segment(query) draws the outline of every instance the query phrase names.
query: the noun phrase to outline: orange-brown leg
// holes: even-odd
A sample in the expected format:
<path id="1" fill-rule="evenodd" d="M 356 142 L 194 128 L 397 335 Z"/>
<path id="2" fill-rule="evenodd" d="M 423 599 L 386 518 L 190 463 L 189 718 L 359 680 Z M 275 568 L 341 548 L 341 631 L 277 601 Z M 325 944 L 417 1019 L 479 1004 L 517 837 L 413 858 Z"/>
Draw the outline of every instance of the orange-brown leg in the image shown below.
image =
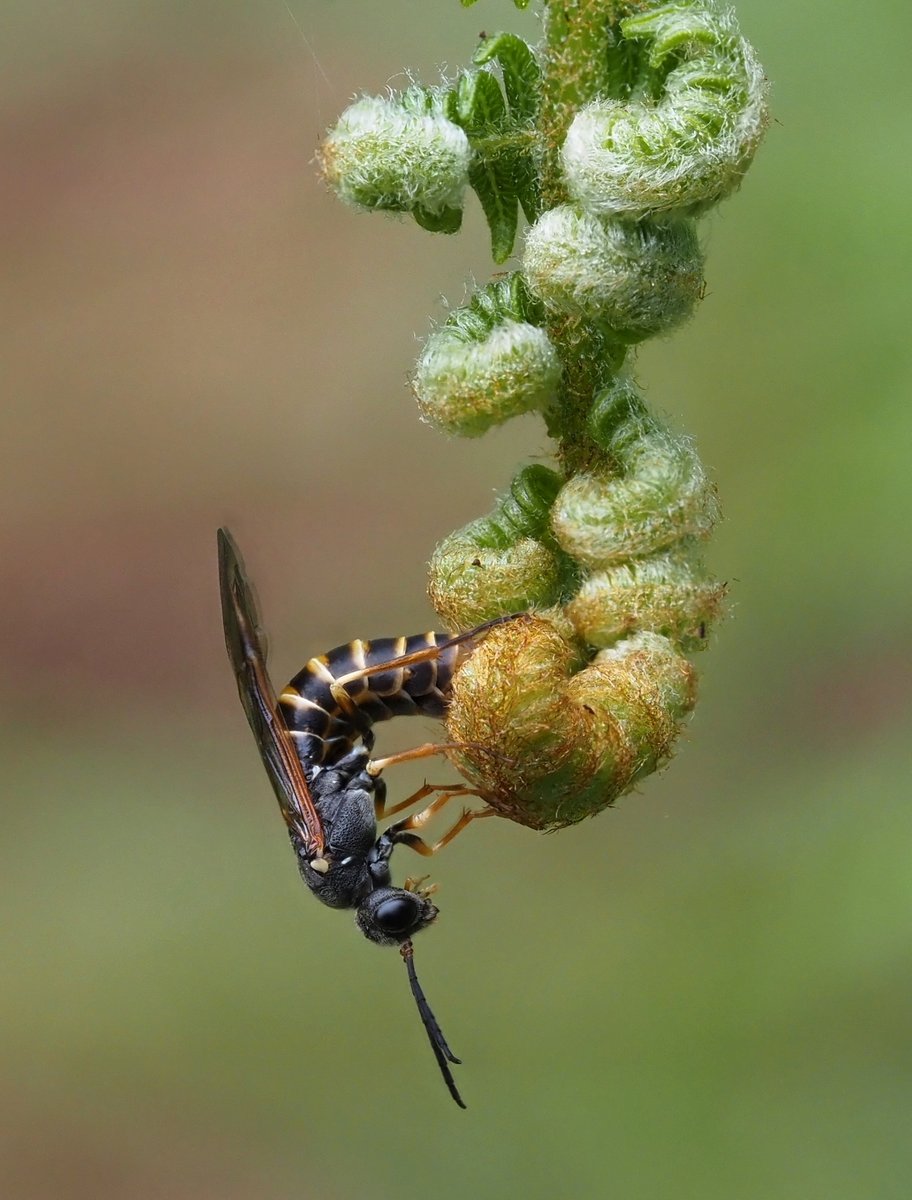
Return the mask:
<path id="1" fill-rule="evenodd" d="M 414 892 L 426 898 L 434 894 L 439 890 L 437 884 L 427 884 L 426 881 L 430 878 L 429 874 L 418 877 L 407 876 L 403 886 L 406 891 Z"/>
<path id="2" fill-rule="evenodd" d="M 379 759 L 371 760 L 367 765 L 367 770 L 370 775 L 377 776 L 388 767 L 432 756 L 445 754 L 448 750 L 461 748 L 462 743 L 451 742 L 449 743 L 426 743 L 408 750 Z"/>
<path id="3" fill-rule="evenodd" d="M 451 750 L 460 750 L 471 749 L 479 751 L 508 764 L 515 761 L 480 743 L 468 742 L 445 742 L 443 743 L 429 743 L 380 759 L 371 760 L 367 765 L 367 772 L 373 776 L 377 776 L 388 767 L 436 755 L 442 755 Z"/>
<path id="4" fill-rule="evenodd" d="M 355 718 L 358 713 L 358 706 L 339 680 L 335 680 L 330 686 L 330 691 L 340 711 L 350 718 Z"/>
<path id="5" fill-rule="evenodd" d="M 412 830 L 422 827 L 453 795 L 481 795 L 472 789 L 455 787 L 442 795 L 421 811 L 388 828 L 386 832 L 396 844 L 405 844 L 423 856 L 432 856 L 445 846 L 473 821 L 495 815 L 495 811 L 489 808 L 481 810 L 464 809 L 460 817 L 448 831 L 431 846 Z"/>
<path id="6" fill-rule="evenodd" d="M 455 795 L 478 794 L 461 784 L 433 785 L 425 783 L 422 787 L 402 801 L 391 807 L 387 807 L 384 800 L 378 800 L 375 796 L 375 812 L 378 822 L 406 809 L 436 793 L 440 793 L 438 800 L 434 802 L 437 806 L 436 811 Z"/>

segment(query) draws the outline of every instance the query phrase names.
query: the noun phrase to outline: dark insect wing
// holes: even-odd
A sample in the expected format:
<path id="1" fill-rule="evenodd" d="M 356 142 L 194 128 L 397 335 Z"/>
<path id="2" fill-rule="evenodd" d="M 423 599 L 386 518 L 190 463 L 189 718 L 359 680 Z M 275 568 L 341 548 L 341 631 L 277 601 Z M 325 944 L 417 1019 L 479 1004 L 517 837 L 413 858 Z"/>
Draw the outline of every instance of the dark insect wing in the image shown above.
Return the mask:
<path id="1" fill-rule="evenodd" d="M 325 845 L 322 825 L 310 794 L 304 773 L 285 724 L 278 710 L 275 693 L 266 669 L 266 656 L 255 598 L 235 542 L 226 529 L 218 529 L 218 550 L 221 599 L 226 646 L 236 676 L 239 695 L 271 783 L 287 825 L 302 841 L 307 851 L 315 856 L 322 855 Z"/>

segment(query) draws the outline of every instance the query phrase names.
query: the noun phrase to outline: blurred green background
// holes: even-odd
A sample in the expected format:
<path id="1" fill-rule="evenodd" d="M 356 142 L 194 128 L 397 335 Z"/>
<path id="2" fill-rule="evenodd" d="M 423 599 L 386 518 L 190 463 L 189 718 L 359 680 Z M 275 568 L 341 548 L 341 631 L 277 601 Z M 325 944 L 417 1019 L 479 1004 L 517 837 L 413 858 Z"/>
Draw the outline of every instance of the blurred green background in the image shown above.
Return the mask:
<path id="1" fill-rule="evenodd" d="M 4 769 L 0 1029 L 0 1195 L 16 1200 L 543 1197 L 853 1200 L 909 1197 L 912 946 L 910 687 L 910 394 L 908 177 L 912 9 L 896 0 L 739 0 L 739 14 L 771 77 L 776 121 L 742 192 L 704 223 L 709 294 L 691 326 L 642 352 L 639 372 L 653 404 L 694 436 L 719 482 L 727 517 L 711 547 L 713 566 L 733 583 L 734 614 L 703 659 L 702 701 L 672 768 L 598 820 L 548 839 L 499 821 L 470 830 L 434 865 L 443 915 L 418 948 L 422 980 L 454 1047 L 469 1112 L 456 1111 L 438 1079 L 396 955 L 377 951 L 302 889 L 224 661 L 216 583 L 214 527 L 228 522 L 245 551 L 272 633 L 275 678 L 340 640 L 426 629 L 425 563 L 437 539 L 487 508 L 518 462 L 548 453 L 541 424 L 530 417 L 470 445 L 443 439 L 418 421 L 405 380 L 429 320 L 490 272 L 485 231 L 474 200 L 460 238 L 430 237 L 411 223 L 347 212 L 315 179 L 318 136 L 353 95 L 465 63 L 481 28 L 535 33 L 536 16 L 505 1 L 401 0 L 88 0 L 6 4 L 3 60 L 2 503 Z M 403 748 L 431 731 L 384 728 L 381 747 Z M 418 785 L 422 773 L 400 769 L 393 794 Z"/>

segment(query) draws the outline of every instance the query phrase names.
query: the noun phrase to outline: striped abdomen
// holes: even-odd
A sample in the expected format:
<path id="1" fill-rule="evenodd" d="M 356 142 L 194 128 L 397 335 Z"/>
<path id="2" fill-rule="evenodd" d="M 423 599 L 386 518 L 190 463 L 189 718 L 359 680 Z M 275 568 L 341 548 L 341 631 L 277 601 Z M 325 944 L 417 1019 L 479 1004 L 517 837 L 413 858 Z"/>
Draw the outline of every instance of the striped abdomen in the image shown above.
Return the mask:
<path id="1" fill-rule="evenodd" d="M 421 714 L 438 718 L 444 714 L 454 671 L 472 647 L 471 641 L 453 642 L 447 635 L 430 632 L 407 637 L 377 639 L 373 641 L 355 640 L 310 660 L 290 682 L 277 701 L 294 741 L 304 767 L 333 764 L 349 750 L 359 737 L 371 745 L 370 725 L 396 716 Z M 405 666 L 394 665 L 402 656 L 431 651 L 428 659 Z M 370 675 L 360 675 L 365 669 L 390 663 L 389 668 Z M 334 685 L 350 698 L 349 705 L 334 694 Z"/>

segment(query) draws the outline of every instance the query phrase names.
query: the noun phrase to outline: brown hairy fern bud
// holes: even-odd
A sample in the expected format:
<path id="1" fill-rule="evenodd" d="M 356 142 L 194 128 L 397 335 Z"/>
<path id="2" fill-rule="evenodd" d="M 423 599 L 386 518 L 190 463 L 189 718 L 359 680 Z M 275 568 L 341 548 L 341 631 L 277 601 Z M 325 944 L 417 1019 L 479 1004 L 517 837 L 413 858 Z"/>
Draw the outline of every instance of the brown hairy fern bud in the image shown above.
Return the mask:
<path id="1" fill-rule="evenodd" d="M 596 655 L 589 664 L 552 622 L 531 616 L 493 630 L 462 666 L 455 680 L 448 722 L 450 736 L 461 745 L 450 757 L 496 812 L 529 827 L 544 830 L 570 826 L 610 805 L 668 758 L 684 717 L 695 703 L 695 670 L 665 636 L 641 632 Z"/>

